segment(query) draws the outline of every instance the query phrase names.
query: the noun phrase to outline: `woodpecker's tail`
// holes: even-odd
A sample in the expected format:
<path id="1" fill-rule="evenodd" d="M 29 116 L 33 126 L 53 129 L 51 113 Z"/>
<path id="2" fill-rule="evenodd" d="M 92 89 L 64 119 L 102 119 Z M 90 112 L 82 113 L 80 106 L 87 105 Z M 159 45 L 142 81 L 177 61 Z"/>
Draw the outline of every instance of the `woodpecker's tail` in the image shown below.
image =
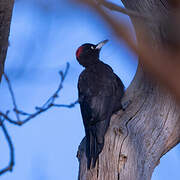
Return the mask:
<path id="1" fill-rule="evenodd" d="M 93 128 L 89 131 L 89 135 L 86 135 L 86 150 L 87 164 L 87 168 L 90 169 L 91 165 L 92 162 L 92 168 L 94 168 L 96 164 L 97 159 L 100 152 L 102 151 L 103 147 L 104 144 L 100 143 L 97 142 L 97 138 L 95 133 L 93 129 Z"/>
<path id="2" fill-rule="evenodd" d="M 86 131 L 86 150 L 87 164 L 87 168 L 90 169 L 91 165 L 92 162 L 92 168 L 94 168 L 96 164 L 97 159 L 103 148 L 104 144 L 104 139 L 105 131 L 103 134 L 99 134 L 98 129 L 97 131 L 97 126 L 92 126 L 88 131 L 87 133 Z"/>

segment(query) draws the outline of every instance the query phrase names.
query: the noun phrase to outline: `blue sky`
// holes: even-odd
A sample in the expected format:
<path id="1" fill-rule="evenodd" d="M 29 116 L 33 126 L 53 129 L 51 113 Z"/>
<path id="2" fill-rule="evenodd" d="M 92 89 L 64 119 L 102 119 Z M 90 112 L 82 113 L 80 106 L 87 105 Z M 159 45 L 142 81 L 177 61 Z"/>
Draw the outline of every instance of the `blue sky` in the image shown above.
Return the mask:
<path id="1" fill-rule="evenodd" d="M 112 35 L 106 24 L 101 19 L 92 12 L 81 6 L 73 5 L 64 0 L 31 0 L 27 1 L 19 0 L 15 4 L 11 28 L 10 41 L 10 45 L 6 62 L 6 71 L 12 82 L 19 108 L 29 112 L 33 112 L 35 106 L 39 106 L 43 104 L 47 98 L 51 95 L 57 87 L 59 82 L 58 71 L 65 68 L 66 62 L 70 62 L 70 70 L 57 103 L 70 103 L 77 99 L 77 80 L 82 69 L 76 61 L 75 56 L 76 49 L 82 44 L 87 42 L 96 43 L 102 40 L 107 39 L 111 40 L 103 48 L 101 54 L 101 58 L 104 62 L 109 64 L 123 81 L 127 88 L 134 76 L 137 65 L 136 56 L 130 52 L 123 43 L 119 44 Z M 16 127 L 7 123 L 7 127 L 14 143 L 15 149 L 15 166 L 13 172 L 5 174 L 0 178 L 3 180 L 14 180 L 18 179 L 29 180 L 52 180 L 64 179 L 73 180 L 77 178 L 78 172 L 78 163 L 76 156 L 78 146 L 84 136 L 84 131 L 79 106 L 78 104 L 74 109 L 57 108 L 53 108 L 21 127 Z M 177 170 L 180 165 L 180 148 L 176 147 L 162 158 L 160 165 L 157 167 L 153 176 L 153 180 L 159 180 L 180 179 L 180 175 Z M 11 99 L 8 92 L 6 83 L 3 79 L 0 89 L 0 97 L 3 103 L 0 107 L 3 110 L 12 108 Z M 0 151 L 1 157 L 0 167 L 4 167 L 7 163 L 9 158 L 7 143 L 2 138 Z M 128 18 L 122 15 L 115 13 L 114 15 L 123 20 L 129 22 Z M 0 132 L 1 137 L 4 135 Z"/>

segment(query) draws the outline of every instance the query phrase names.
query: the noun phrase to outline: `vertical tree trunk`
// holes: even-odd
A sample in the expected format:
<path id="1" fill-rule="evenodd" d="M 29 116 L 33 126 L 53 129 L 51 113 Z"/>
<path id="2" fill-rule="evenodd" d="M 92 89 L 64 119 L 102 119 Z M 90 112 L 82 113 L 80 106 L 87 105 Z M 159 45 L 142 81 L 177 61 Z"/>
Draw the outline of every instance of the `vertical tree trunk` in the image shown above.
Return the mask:
<path id="1" fill-rule="evenodd" d="M 130 86 L 127 90 L 123 101 L 132 100 L 132 102 L 126 110 L 125 112 L 119 111 L 119 113 L 112 116 L 111 123 L 105 138 L 105 144 L 95 168 L 88 171 L 86 167 L 85 144 L 85 138 L 80 144 L 78 152 L 78 158 L 80 163 L 79 170 L 79 180 L 150 180 L 154 169 L 158 165 L 160 158 L 180 141 L 180 109 L 176 103 L 174 98 L 154 80 L 150 79 L 147 73 L 144 72 L 142 66 L 139 65 L 135 77 Z M 142 26 L 146 29 L 151 40 L 152 47 L 158 48 L 158 47 L 168 43 L 168 28 L 167 23 L 170 14 L 168 5 L 166 0 L 122 0 L 124 4 L 127 8 L 132 9 L 141 13 L 150 15 L 157 20 L 153 22 L 148 22 L 133 18 L 132 19 L 137 35 L 138 43 L 141 43 L 140 35 L 138 28 Z"/>
<path id="2" fill-rule="evenodd" d="M 13 8 L 14 2 L 14 0 L 0 0 L 0 82 L 1 80 L 4 69 L 4 65 L 7 53 L 8 45 L 8 40 L 10 29 L 11 20 Z"/>

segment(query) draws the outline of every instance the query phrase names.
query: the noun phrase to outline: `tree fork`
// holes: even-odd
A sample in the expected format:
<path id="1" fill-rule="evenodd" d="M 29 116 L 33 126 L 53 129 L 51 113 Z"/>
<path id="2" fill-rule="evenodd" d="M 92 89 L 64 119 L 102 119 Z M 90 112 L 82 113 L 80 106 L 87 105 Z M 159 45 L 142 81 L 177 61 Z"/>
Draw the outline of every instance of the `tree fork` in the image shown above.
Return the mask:
<path id="1" fill-rule="evenodd" d="M 166 89 L 162 87 L 154 80 L 149 77 L 148 73 L 145 73 L 141 65 L 139 65 L 134 79 L 125 94 L 123 101 L 131 100 L 132 102 L 128 107 L 125 112 L 120 111 L 111 117 L 111 123 L 105 138 L 105 144 L 95 168 L 88 171 L 86 167 L 85 144 L 85 137 L 79 146 L 78 157 L 80 163 L 79 168 L 79 174 L 78 179 L 81 180 L 150 180 L 153 172 L 155 168 L 159 163 L 160 158 L 167 152 L 180 142 L 180 109 L 174 98 Z M 168 38 L 168 27 L 166 22 L 170 15 L 168 4 L 166 0 L 157 1 L 143 0 L 122 0 L 126 8 L 133 10 L 139 13 L 146 14 L 157 19 L 155 22 L 150 22 L 131 17 L 131 19 L 135 29 L 139 45 L 141 45 L 141 38 L 138 28 L 142 26 L 147 30 L 148 35 L 151 39 L 152 47 L 158 48 L 165 43 Z"/>

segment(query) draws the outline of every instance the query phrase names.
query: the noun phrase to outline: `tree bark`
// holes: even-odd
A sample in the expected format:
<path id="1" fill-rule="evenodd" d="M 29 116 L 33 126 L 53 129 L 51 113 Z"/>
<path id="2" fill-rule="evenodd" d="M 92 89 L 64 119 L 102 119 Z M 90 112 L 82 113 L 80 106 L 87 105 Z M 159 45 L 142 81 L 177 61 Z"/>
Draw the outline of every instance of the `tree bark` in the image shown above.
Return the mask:
<path id="1" fill-rule="evenodd" d="M 79 147 L 78 154 L 79 164 L 79 180 L 150 180 L 154 169 L 159 163 L 161 157 L 173 147 L 180 142 L 180 109 L 174 98 L 166 89 L 162 87 L 153 79 L 151 79 L 147 73 L 143 71 L 142 65 L 139 65 L 134 79 L 125 94 L 123 101 L 131 100 L 132 102 L 128 107 L 125 112 L 120 111 L 116 114 L 112 116 L 110 126 L 105 137 L 105 144 L 95 168 L 88 171 L 86 167 L 85 144 L 85 137 Z M 139 26 L 145 28 L 151 41 L 152 47 L 157 48 L 165 45 L 169 46 L 168 28 L 167 23 L 171 14 L 171 10 L 166 0 L 122 0 L 126 8 L 136 11 L 140 13 L 150 15 L 155 18 L 156 21 L 152 22 L 137 19 L 132 17 L 131 19 L 135 28 L 138 42 L 140 45 L 142 41 L 139 31 Z"/>
<path id="2" fill-rule="evenodd" d="M 10 29 L 11 20 L 13 8 L 14 2 L 14 0 L 0 0 L 0 80 L 1 82 L 2 75 L 4 71 L 4 65 L 7 53 L 8 45 L 9 44 L 8 41 Z"/>

